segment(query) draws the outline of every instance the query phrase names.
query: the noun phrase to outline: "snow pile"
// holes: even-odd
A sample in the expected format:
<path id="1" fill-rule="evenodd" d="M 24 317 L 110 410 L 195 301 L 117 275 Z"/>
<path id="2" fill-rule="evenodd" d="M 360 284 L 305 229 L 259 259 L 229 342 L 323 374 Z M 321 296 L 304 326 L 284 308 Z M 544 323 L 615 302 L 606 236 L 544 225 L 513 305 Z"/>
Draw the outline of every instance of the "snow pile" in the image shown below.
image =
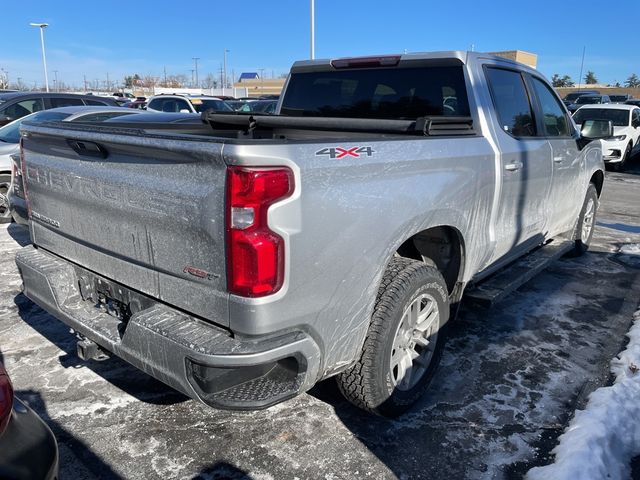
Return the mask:
<path id="1" fill-rule="evenodd" d="M 640 255 L 640 244 L 625 244 L 620 248 L 619 252 L 623 254 L 629 254 Z"/>
<path id="2" fill-rule="evenodd" d="M 636 455 L 640 454 L 640 310 L 634 314 L 634 323 L 627 335 L 630 343 L 611 363 L 611 371 L 617 376 L 612 386 L 599 388 L 591 394 L 585 410 L 577 411 L 565 433 L 559 437 L 559 443 L 553 451 L 556 463 L 531 469 L 525 477 L 529 480 L 587 480 L 605 478 L 613 480 L 628 478 L 630 474 L 629 461 Z"/>

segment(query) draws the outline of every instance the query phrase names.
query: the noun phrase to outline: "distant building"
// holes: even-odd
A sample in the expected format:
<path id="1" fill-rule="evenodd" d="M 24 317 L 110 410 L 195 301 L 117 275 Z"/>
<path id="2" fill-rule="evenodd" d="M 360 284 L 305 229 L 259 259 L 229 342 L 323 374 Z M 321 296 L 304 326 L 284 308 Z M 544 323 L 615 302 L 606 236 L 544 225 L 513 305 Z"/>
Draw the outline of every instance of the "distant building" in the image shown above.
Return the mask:
<path id="1" fill-rule="evenodd" d="M 250 80 L 256 80 L 260 78 L 257 72 L 242 72 L 239 78 L 239 82 Z"/>
<path id="2" fill-rule="evenodd" d="M 511 51 L 489 52 L 489 54 L 498 56 L 502 57 L 519 62 L 530 67 L 535 69 L 537 66 L 537 55 L 532 53 L 519 50 L 509 50 Z"/>

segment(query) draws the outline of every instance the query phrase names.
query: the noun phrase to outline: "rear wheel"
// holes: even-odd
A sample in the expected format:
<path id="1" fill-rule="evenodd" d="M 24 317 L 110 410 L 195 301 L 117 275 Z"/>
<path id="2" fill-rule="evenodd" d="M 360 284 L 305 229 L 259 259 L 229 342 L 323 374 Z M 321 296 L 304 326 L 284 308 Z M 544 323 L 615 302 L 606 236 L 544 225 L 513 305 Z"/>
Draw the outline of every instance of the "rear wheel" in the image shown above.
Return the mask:
<path id="1" fill-rule="evenodd" d="M 2 174 L 0 177 L 0 224 L 4 223 L 8 223 L 12 221 L 8 200 L 8 193 L 11 182 L 11 175 Z"/>
<path id="2" fill-rule="evenodd" d="M 434 375 L 442 354 L 445 338 L 444 326 L 449 316 L 449 305 L 446 284 L 440 272 L 434 267 L 419 261 L 397 257 L 392 260 L 385 273 L 377 296 L 376 303 L 361 355 L 356 364 L 338 376 L 338 384 L 345 397 L 356 406 L 377 414 L 391 417 L 399 415 L 412 406 L 424 393 Z"/>
<path id="3" fill-rule="evenodd" d="M 588 249 L 593 236 L 598 205 L 597 191 L 594 185 L 590 184 L 588 188 L 582 208 L 579 217 L 575 232 L 575 239 L 574 256 L 579 256 L 585 253 Z"/>

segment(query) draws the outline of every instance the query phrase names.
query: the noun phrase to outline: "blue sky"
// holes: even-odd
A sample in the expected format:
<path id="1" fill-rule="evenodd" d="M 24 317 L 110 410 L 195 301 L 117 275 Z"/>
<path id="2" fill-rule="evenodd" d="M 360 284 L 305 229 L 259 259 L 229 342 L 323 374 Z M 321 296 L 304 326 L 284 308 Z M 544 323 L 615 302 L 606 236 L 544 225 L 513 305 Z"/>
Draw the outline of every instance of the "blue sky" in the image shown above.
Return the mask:
<path id="1" fill-rule="evenodd" d="M 122 78 L 125 74 L 161 75 L 165 66 L 168 74 L 191 75 L 192 57 L 200 57 L 198 70 L 201 80 L 210 72 L 219 76 L 224 48 L 228 49 L 228 72 L 256 71 L 264 67 L 265 76 L 286 72 L 293 61 L 309 57 L 309 0 L 246 0 L 242 2 L 189 1 L 184 3 L 140 0 L 133 2 L 97 2 L 25 0 L 19 2 L 8 2 L 2 6 L 3 39 L 0 43 L 0 67 L 8 72 L 12 82 L 18 77 L 30 85 L 43 83 L 39 33 L 29 22 L 48 22 L 50 26 L 45 33 L 50 84 L 56 69 L 59 80 L 81 86 L 84 74 L 89 81 Z M 414 1 L 316 0 L 316 58 L 387 53 L 459 49 L 485 51 L 520 49 L 539 54 L 539 71 L 550 77 L 554 73 L 567 74 L 577 81 L 583 46 L 586 50 L 584 71 L 593 70 L 601 82 L 622 82 L 632 73 L 640 74 L 640 0 L 620 0 L 605 8 L 603 3 L 587 0 L 579 3 L 542 0 L 536 2 L 490 1 Z"/>

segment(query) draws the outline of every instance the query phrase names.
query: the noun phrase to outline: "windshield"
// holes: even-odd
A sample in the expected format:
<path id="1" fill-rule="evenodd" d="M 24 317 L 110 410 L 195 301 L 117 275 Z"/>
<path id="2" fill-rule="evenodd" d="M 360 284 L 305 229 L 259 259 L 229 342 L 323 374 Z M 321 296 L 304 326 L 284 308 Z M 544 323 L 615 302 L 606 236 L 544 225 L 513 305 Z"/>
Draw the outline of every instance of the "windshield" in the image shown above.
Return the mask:
<path id="1" fill-rule="evenodd" d="M 308 72 L 292 73 L 281 108 L 280 115 L 322 117 L 397 119 L 412 120 L 425 116 L 469 116 L 469 109 L 462 67 L 456 66 L 444 66 L 426 67 L 388 68 L 363 68 L 335 71 Z"/>
<path id="2" fill-rule="evenodd" d="M 576 104 L 598 104 L 602 103 L 601 101 L 601 97 L 599 96 L 582 96 L 577 99 Z"/>
<path id="3" fill-rule="evenodd" d="M 0 141 L 7 143 L 19 143 L 20 136 L 18 132 L 23 121 L 48 121 L 61 120 L 69 116 L 71 114 L 59 112 L 42 111 L 21 118 L 10 123 L 0 128 Z"/>
<path id="4" fill-rule="evenodd" d="M 629 111 L 627 110 L 608 109 L 600 108 L 581 108 L 573 116 L 574 120 L 577 124 L 581 124 L 588 120 L 608 120 L 612 121 L 613 126 L 629 126 Z"/>
<path id="5" fill-rule="evenodd" d="M 233 111 L 233 109 L 223 101 L 219 100 L 212 99 L 208 100 L 202 99 L 193 99 L 192 103 L 196 111 L 200 113 L 206 110 L 211 109 L 218 111 Z"/>

